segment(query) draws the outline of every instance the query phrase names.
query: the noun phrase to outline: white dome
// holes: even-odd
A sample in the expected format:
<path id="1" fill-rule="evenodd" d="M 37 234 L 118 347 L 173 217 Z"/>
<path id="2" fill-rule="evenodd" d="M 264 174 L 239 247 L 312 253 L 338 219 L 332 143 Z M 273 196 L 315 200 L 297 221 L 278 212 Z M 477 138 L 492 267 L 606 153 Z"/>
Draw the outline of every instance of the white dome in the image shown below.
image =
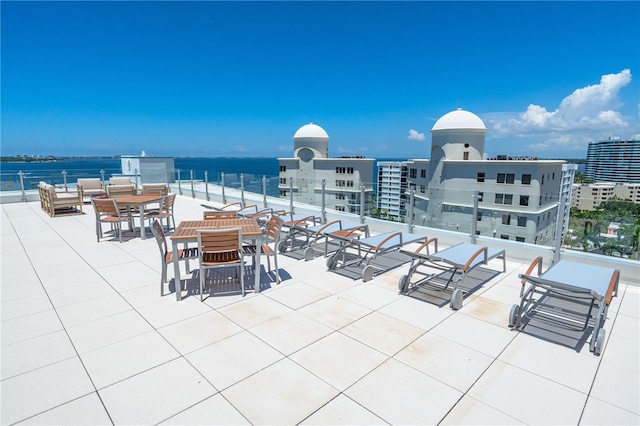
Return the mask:
<path id="1" fill-rule="evenodd" d="M 487 130 L 483 121 L 476 115 L 468 111 L 459 108 L 446 114 L 436 121 L 432 129 L 434 131 L 449 129 L 468 129 Z"/>
<path id="2" fill-rule="evenodd" d="M 310 123 L 305 125 L 298 129 L 293 138 L 316 138 L 329 139 L 329 137 L 325 130 L 321 127 L 312 123 Z"/>

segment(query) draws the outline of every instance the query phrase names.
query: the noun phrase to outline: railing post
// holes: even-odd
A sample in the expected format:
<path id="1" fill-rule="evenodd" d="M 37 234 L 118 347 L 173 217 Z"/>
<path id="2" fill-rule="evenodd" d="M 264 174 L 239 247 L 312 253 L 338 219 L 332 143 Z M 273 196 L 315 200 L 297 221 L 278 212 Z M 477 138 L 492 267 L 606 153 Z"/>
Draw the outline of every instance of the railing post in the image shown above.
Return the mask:
<path id="1" fill-rule="evenodd" d="M 361 184 L 360 193 L 360 223 L 364 225 L 364 220 L 365 200 L 365 186 Z"/>
<path id="2" fill-rule="evenodd" d="M 136 167 L 134 170 L 134 178 L 136 186 L 137 187 L 141 187 L 142 182 L 141 181 L 141 177 L 139 180 L 138 170 Z"/>
<path id="3" fill-rule="evenodd" d="M 206 199 L 208 201 L 210 201 L 210 199 L 208 187 L 208 172 L 204 170 L 205 189 Z"/>
<path id="4" fill-rule="evenodd" d="M 566 198 L 560 194 L 560 199 L 558 205 L 558 212 L 556 222 L 554 241 L 554 250 L 552 263 L 554 264 L 560 259 L 560 255 L 563 237 L 563 233 L 564 215 L 567 204 L 566 203 Z"/>
<path id="5" fill-rule="evenodd" d="M 224 172 L 221 172 L 221 181 L 222 197 L 222 201 L 223 205 L 225 205 L 227 204 L 225 192 L 224 176 Z"/>
<path id="6" fill-rule="evenodd" d="M 194 181 L 194 172 L 191 168 L 190 173 L 190 183 L 192 198 L 195 198 Z"/>
<path id="7" fill-rule="evenodd" d="M 292 214 L 294 213 L 293 194 L 293 178 L 289 178 L 289 189 L 290 207 L 290 213 Z"/>
<path id="8" fill-rule="evenodd" d="M 64 170 L 61 172 L 63 176 L 63 180 L 65 191 L 69 192 L 68 191 L 67 178 L 67 174 L 66 170 Z"/>
<path id="9" fill-rule="evenodd" d="M 101 186 L 104 187 L 105 183 L 105 172 L 102 168 L 100 171 L 101 177 Z"/>
<path id="10" fill-rule="evenodd" d="M 475 190 L 473 196 L 473 215 L 471 225 L 471 243 L 475 245 L 476 239 L 477 222 L 478 208 L 478 203 L 479 191 Z"/>
<path id="11" fill-rule="evenodd" d="M 25 192 L 24 183 L 24 173 L 21 171 L 20 170 L 18 174 L 20 178 L 21 194 L 21 199 L 24 203 L 25 202 L 27 201 Z"/>
<path id="12" fill-rule="evenodd" d="M 323 178 L 321 183 L 322 187 L 321 196 L 321 220 L 322 224 L 326 224 L 327 221 L 326 218 L 326 178 Z"/>
<path id="13" fill-rule="evenodd" d="M 410 188 L 409 209 L 409 218 L 408 227 L 409 233 L 413 233 L 414 221 L 414 196 L 415 190 L 413 186 Z"/>
<path id="14" fill-rule="evenodd" d="M 267 208 L 267 179 L 265 175 L 264 174 L 262 178 L 263 192 L 263 208 Z"/>
<path id="15" fill-rule="evenodd" d="M 240 175 L 241 199 L 241 207 L 244 208 L 245 206 L 244 187 L 244 175 L 242 172 Z"/>
<path id="16" fill-rule="evenodd" d="M 179 195 L 183 195 L 181 185 L 181 170 L 179 169 L 177 169 L 178 179 L 178 191 Z"/>

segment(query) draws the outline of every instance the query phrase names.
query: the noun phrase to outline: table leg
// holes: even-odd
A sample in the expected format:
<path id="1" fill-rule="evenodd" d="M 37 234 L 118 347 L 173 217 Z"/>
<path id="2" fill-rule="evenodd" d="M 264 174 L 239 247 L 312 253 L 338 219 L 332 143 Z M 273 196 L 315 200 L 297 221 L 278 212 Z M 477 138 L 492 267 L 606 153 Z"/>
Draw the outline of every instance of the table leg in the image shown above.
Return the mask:
<path id="1" fill-rule="evenodd" d="M 144 204 L 139 205 L 140 217 L 140 228 L 141 238 L 142 240 L 146 239 L 145 225 L 144 210 Z M 176 263 L 178 262 L 173 262 Z"/>
<path id="2" fill-rule="evenodd" d="M 173 262 L 174 266 L 174 274 L 176 298 L 177 301 L 181 301 L 182 297 L 181 292 L 181 285 L 180 270 L 179 263 L 177 259 Z M 178 242 L 174 240 L 172 244 L 173 253 L 178 253 L 179 248 L 178 247 Z"/>
<path id="3" fill-rule="evenodd" d="M 255 272 L 255 276 L 254 293 L 260 293 L 260 285 L 261 265 L 261 261 L 262 237 L 258 237 L 255 239 L 256 247 Z"/>

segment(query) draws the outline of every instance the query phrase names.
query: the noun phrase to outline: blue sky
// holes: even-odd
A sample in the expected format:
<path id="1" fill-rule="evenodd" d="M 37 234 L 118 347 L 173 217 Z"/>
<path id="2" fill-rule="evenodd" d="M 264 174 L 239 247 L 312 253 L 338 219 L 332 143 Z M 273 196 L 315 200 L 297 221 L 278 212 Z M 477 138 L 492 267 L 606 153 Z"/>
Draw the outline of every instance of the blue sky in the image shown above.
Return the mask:
<path id="1" fill-rule="evenodd" d="M 534 155 L 546 158 L 585 157 L 587 141 L 615 137 L 627 138 L 640 136 L 640 2 L 136 2 L 1 2 L 1 120 L 1 155 L 113 155 L 139 153 L 174 156 L 292 156 L 294 131 L 310 121 L 322 126 L 330 135 L 330 156 L 359 155 L 380 158 L 429 158 L 431 127 L 440 116 L 459 107 L 476 113 L 488 127 L 486 150 L 489 154 Z"/>

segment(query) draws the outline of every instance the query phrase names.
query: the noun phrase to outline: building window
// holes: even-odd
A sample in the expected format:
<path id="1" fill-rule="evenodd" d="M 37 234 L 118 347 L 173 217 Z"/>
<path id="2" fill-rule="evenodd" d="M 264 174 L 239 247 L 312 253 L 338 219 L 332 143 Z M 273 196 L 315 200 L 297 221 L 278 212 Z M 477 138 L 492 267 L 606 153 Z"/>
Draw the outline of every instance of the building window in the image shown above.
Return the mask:
<path id="1" fill-rule="evenodd" d="M 410 178 L 414 178 L 413 179 L 417 178 L 417 169 L 413 168 L 411 168 L 410 171 Z"/>
<path id="2" fill-rule="evenodd" d="M 335 195 L 335 199 L 340 200 L 344 200 L 345 198 L 345 194 L 341 193 L 336 193 Z"/>
<path id="3" fill-rule="evenodd" d="M 537 206 L 541 206 L 542 204 L 542 195 L 540 195 L 539 198 L 539 205 Z"/>
<path id="4" fill-rule="evenodd" d="M 422 192 L 422 194 L 426 193 L 426 186 L 424 185 L 420 185 L 420 189 L 419 190 L 421 194 Z"/>
<path id="5" fill-rule="evenodd" d="M 511 215 L 509 214 L 504 214 L 502 217 L 502 224 L 505 225 L 510 225 L 511 217 Z"/>
<path id="6" fill-rule="evenodd" d="M 501 234 L 500 238 L 505 240 L 509 240 L 509 235 L 505 234 Z"/>
<path id="7" fill-rule="evenodd" d="M 280 172 L 286 172 L 286 165 L 280 165 Z"/>
<path id="8" fill-rule="evenodd" d="M 554 181 L 555 177 L 555 172 L 553 172 L 552 174 L 552 178 Z"/>
<path id="9" fill-rule="evenodd" d="M 502 204 L 511 205 L 512 203 L 512 194 L 495 194 L 495 203 L 498 204 Z"/>
<path id="10" fill-rule="evenodd" d="M 469 152 L 464 152 L 463 155 L 463 160 L 469 160 Z"/>
<path id="11" fill-rule="evenodd" d="M 516 237 L 516 241 L 519 242 L 525 242 L 525 238 L 523 237 Z"/>
<path id="12" fill-rule="evenodd" d="M 426 178 L 426 169 L 421 169 L 421 178 Z"/>
<path id="13" fill-rule="evenodd" d="M 477 215 L 476 220 L 478 221 L 482 221 L 482 212 L 478 212 Z"/>
<path id="14" fill-rule="evenodd" d="M 520 227 L 526 227 L 527 221 L 527 217 L 525 216 L 521 216 L 519 217 L 518 218 L 518 224 L 516 224 Z"/>
<path id="15" fill-rule="evenodd" d="M 346 182 L 346 186 L 348 187 L 352 187 L 354 186 L 354 182 L 351 180 L 347 180 Z"/>
<path id="16" fill-rule="evenodd" d="M 522 176 L 521 183 L 524 185 L 530 185 L 531 181 L 531 174 L 523 174 Z"/>
<path id="17" fill-rule="evenodd" d="M 284 184 L 283 185 L 287 183 L 287 178 L 280 178 L 279 181 L 280 184 Z"/>
<path id="18" fill-rule="evenodd" d="M 280 196 L 282 197 L 286 197 L 287 195 L 287 191 L 285 190 L 280 190 Z"/>
<path id="19" fill-rule="evenodd" d="M 497 176 L 497 183 L 515 184 L 514 183 L 515 179 L 515 175 L 513 174 L 498 173 Z"/>
<path id="20" fill-rule="evenodd" d="M 544 184 L 544 173 L 541 178 L 541 185 Z"/>
<path id="21" fill-rule="evenodd" d="M 344 187 L 345 185 L 345 180 L 336 180 L 335 184 L 337 188 L 338 187 Z"/>
<path id="22" fill-rule="evenodd" d="M 478 172 L 477 175 L 477 182 L 485 182 L 485 173 L 483 172 Z"/>
<path id="23" fill-rule="evenodd" d="M 345 173 L 345 168 L 343 167 L 336 167 L 336 174 L 340 174 Z"/>
<path id="24" fill-rule="evenodd" d="M 483 197 L 484 193 L 482 192 L 478 192 L 478 202 L 482 202 L 483 201 Z"/>
<path id="25" fill-rule="evenodd" d="M 527 195 L 521 195 L 519 205 L 522 206 L 528 206 L 529 204 L 529 196 Z"/>
<path id="26" fill-rule="evenodd" d="M 335 206 L 335 209 L 338 211 L 344 212 L 345 211 L 345 207 L 343 206 Z"/>
<path id="27" fill-rule="evenodd" d="M 477 230 L 476 231 L 476 235 L 479 236 L 481 235 L 481 231 Z"/>

